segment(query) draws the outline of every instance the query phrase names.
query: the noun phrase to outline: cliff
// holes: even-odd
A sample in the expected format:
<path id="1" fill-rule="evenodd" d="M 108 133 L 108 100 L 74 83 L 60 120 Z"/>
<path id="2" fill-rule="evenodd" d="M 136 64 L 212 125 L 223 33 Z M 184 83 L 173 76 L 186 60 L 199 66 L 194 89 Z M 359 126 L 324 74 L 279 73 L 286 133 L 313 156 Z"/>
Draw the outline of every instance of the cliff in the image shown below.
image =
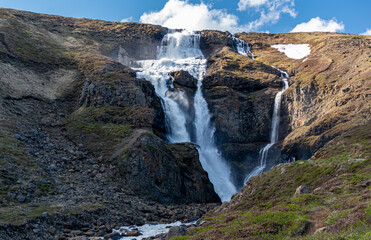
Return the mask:
<path id="1" fill-rule="evenodd" d="M 369 129 L 370 115 L 370 54 L 370 37 L 332 33 L 300 33 L 278 34 L 246 33 L 236 34 L 240 38 L 251 44 L 255 60 L 236 54 L 232 39 L 228 34 L 215 31 L 204 31 L 204 51 L 208 57 L 209 66 L 207 75 L 204 80 L 204 91 L 210 110 L 213 114 L 216 127 L 216 138 L 226 159 L 232 159 L 236 174 L 235 181 L 240 184 L 247 172 L 251 171 L 258 158 L 260 149 L 269 142 L 274 96 L 281 88 L 280 73 L 270 66 L 277 67 L 289 73 L 289 88 L 283 95 L 279 136 L 279 143 L 270 150 L 269 167 L 285 161 L 288 156 L 298 159 L 342 157 L 343 158 L 369 158 L 368 139 L 355 144 L 346 144 L 342 135 L 351 132 L 354 137 L 362 139 L 359 135 L 363 129 Z M 309 44 L 311 52 L 307 57 L 299 60 L 290 58 L 270 46 L 275 44 Z"/>

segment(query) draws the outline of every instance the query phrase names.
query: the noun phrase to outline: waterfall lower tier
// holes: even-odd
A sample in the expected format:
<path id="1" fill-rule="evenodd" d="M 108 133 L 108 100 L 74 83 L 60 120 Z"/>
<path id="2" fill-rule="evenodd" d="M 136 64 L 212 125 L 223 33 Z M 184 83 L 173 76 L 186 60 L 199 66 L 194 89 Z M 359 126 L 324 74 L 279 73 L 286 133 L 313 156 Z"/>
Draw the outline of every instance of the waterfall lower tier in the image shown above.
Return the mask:
<path id="1" fill-rule="evenodd" d="M 209 178 L 222 201 L 228 201 L 237 190 L 230 178 L 230 167 L 222 157 L 218 150 L 214 141 L 214 135 L 215 129 L 211 121 L 211 116 L 206 101 L 203 96 L 202 91 L 202 80 L 206 72 L 206 61 L 200 49 L 200 34 L 187 31 L 177 31 L 171 30 L 168 34 L 164 36 L 161 46 L 158 48 L 156 60 L 149 60 L 137 61 L 134 69 L 138 71 L 136 76 L 149 80 L 154 86 L 157 94 L 163 101 L 163 106 L 169 131 L 167 135 L 168 140 L 172 143 L 193 141 L 197 146 L 199 152 L 200 160 L 204 170 L 208 172 Z M 174 91 L 172 82 L 173 80 L 169 75 L 170 72 L 174 72 L 180 70 L 188 71 L 192 76 L 198 80 L 197 89 L 194 98 L 194 115 L 190 114 L 187 110 L 191 104 L 185 96 L 179 91 Z M 191 131 L 195 133 L 195 139 L 191 139 L 191 135 L 188 122 L 192 119 Z"/>
<path id="2" fill-rule="evenodd" d="M 208 108 L 207 103 L 202 94 L 202 82 L 199 78 L 194 104 L 195 110 L 196 143 L 199 147 L 200 158 L 203 168 L 208 172 L 210 180 L 214 185 L 216 192 L 223 201 L 229 201 L 232 195 L 238 191 L 231 181 L 230 178 L 231 171 L 229 166 L 226 162 L 222 157 L 217 148 L 214 141 L 214 135 L 215 129 L 211 122 L 211 116 Z"/>

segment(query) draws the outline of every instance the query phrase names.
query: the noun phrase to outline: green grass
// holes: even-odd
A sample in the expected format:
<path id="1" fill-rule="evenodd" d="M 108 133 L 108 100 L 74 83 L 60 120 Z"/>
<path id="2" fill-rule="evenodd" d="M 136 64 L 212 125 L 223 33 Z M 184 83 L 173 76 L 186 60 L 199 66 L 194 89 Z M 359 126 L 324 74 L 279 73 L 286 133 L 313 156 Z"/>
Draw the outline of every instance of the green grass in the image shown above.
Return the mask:
<path id="1" fill-rule="evenodd" d="M 43 216 L 44 211 L 50 215 L 59 214 L 80 214 L 85 211 L 93 211 L 99 209 L 104 208 L 102 204 L 86 202 L 80 204 L 64 210 L 62 206 L 57 205 L 43 204 L 24 204 L 16 206 L 0 208 L 0 223 L 3 224 L 21 225 L 25 221 L 37 217 Z"/>
<path id="2" fill-rule="evenodd" d="M 250 194 L 246 194 L 241 197 L 238 204 L 234 204 L 227 214 L 213 216 L 208 214 L 205 225 L 188 233 L 189 239 L 302 239 L 341 239 L 346 235 L 345 239 L 365 239 L 369 236 L 371 220 L 369 198 L 365 197 L 370 188 L 360 188 L 356 186 L 371 178 L 371 165 L 369 160 L 359 162 L 343 160 L 320 159 L 322 160 L 299 161 L 295 163 L 283 165 L 285 173 L 281 175 L 281 169 L 274 168 L 258 177 L 252 178 L 249 182 L 247 192 L 254 192 Z M 317 211 L 326 211 L 321 221 L 330 229 L 343 228 L 331 233 L 323 233 L 311 236 L 307 236 L 313 215 Z M 294 191 L 301 185 L 309 186 L 312 190 L 322 187 L 315 192 L 294 197 Z"/>
<path id="3" fill-rule="evenodd" d="M 46 212 L 51 215 L 51 214 L 55 214 L 58 213 L 61 208 L 62 207 L 49 205 L 48 204 L 42 205 L 36 204 L 38 205 L 32 204 L 26 204 L 24 205 L 16 206 L 14 207 L 0 208 L 0 223 L 3 224 L 7 224 L 20 225 L 26 220 L 41 216 L 42 216 L 42 213 Z"/>
<path id="4" fill-rule="evenodd" d="M 103 107 L 97 107 L 81 108 L 69 116 L 64 122 L 69 134 L 72 138 L 83 142 L 87 149 L 94 153 L 102 155 L 105 157 L 109 157 L 118 144 L 131 134 L 132 130 L 130 125 L 122 123 L 125 114 L 128 109 L 111 106 L 105 106 Z M 84 138 L 80 138 L 83 134 Z"/>

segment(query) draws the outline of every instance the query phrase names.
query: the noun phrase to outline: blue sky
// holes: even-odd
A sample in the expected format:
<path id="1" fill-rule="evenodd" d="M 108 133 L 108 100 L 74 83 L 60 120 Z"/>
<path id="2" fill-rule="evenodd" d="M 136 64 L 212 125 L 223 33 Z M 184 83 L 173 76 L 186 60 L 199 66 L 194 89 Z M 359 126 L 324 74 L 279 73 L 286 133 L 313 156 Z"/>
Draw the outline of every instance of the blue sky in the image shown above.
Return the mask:
<path id="1" fill-rule="evenodd" d="M 186 28 L 200 30 L 201 28 L 227 30 L 234 32 L 247 31 L 270 32 L 311 31 L 332 31 L 356 34 L 364 33 L 369 30 L 368 35 L 371 31 L 371 0 L 242 0 L 202 0 L 190 0 L 186 1 L 182 0 L 0 0 L 0 7 L 11 8 L 43 13 L 74 17 L 99 19 L 111 21 L 120 21 L 124 19 L 132 21 L 159 24 L 169 27 Z"/>

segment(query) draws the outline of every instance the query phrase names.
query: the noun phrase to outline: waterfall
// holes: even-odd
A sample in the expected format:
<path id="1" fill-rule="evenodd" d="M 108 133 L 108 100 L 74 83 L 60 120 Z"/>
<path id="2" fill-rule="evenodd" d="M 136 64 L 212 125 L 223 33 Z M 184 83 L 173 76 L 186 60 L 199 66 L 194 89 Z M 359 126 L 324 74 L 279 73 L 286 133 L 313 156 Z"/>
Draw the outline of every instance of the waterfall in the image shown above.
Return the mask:
<path id="1" fill-rule="evenodd" d="M 233 35 L 232 34 L 232 39 L 235 46 L 237 52 L 241 55 L 252 58 L 254 61 L 254 55 L 252 54 L 250 45 L 246 42 L 238 38 Z"/>
<path id="2" fill-rule="evenodd" d="M 260 150 L 259 155 L 259 159 L 260 165 L 254 168 L 249 175 L 247 175 L 244 181 L 244 185 L 252 177 L 257 175 L 263 172 L 266 167 L 267 160 L 269 151 L 272 146 L 278 142 L 278 136 L 280 117 L 281 100 L 283 92 L 289 87 L 288 82 L 289 75 L 286 72 L 272 66 L 271 67 L 277 70 L 281 73 L 283 84 L 281 91 L 276 94 L 274 102 L 274 108 L 272 120 L 272 124 L 270 138 L 270 143 L 265 146 Z M 244 41 L 233 36 L 232 37 L 233 41 L 236 46 L 236 49 L 239 54 L 248 57 L 254 58 L 253 54 L 252 54 L 250 45 Z"/>
<path id="3" fill-rule="evenodd" d="M 186 110 L 190 105 L 188 99 L 180 92 L 169 92 L 168 90 L 173 88 L 172 82 L 173 80 L 169 73 L 181 70 L 187 71 L 197 79 L 202 77 L 206 70 L 206 62 L 200 49 L 199 50 L 200 35 L 185 31 L 180 32 L 176 31 L 170 31 L 163 39 L 161 45 L 157 50 L 157 60 L 144 60 L 135 62 L 139 67 L 132 68 L 137 71 L 137 78 L 144 78 L 150 81 L 154 85 L 156 93 L 163 101 L 163 107 L 168 125 L 169 132 L 167 134 L 167 138 L 171 143 L 184 142 L 191 142 L 190 133 L 186 125 L 189 114 Z"/>
<path id="4" fill-rule="evenodd" d="M 231 171 L 229 166 L 223 158 L 218 150 L 214 141 L 214 136 L 215 128 L 211 122 L 211 116 L 208 108 L 207 103 L 202 94 L 201 88 L 202 86 L 202 80 L 198 79 L 197 89 L 194 102 L 195 110 L 196 143 L 199 147 L 200 158 L 203 168 L 208 172 L 210 180 L 214 185 L 215 190 L 217 194 L 218 194 L 222 201 L 229 201 L 232 195 L 238 191 L 231 181 L 230 178 Z"/>
<path id="5" fill-rule="evenodd" d="M 201 163 L 204 169 L 208 174 L 210 180 L 213 184 L 216 192 L 223 201 L 228 201 L 237 190 L 230 178 L 231 171 L 229 166 L 222 157 L 217 148 L 214 139 L 215 128 L 211 121 L 211 115 L 208 108 L 207 103 L 202 94 L 202 80 L 206 72 L 206 60 L 200 48 L 200 40 L 201 34 L 192 32 L 186 30 L 180 31 L 171 30 L 164 37 L 160 46 L 157 50 L 157 60 L 144 60 L 135 62 L 138 66 L 132 69 L 138 70 L 137 77 L 149 80 L 154 86 L 157 94 L 163 101 L 163 105 L 169 130 L 167 134 L 167 139 L 172 143 L 193 141 L 196 145 L 198 149 Z M 173 79 L 169 75 L 170 72 L 178 71 L 180 70 L 188 71 L 193 77 L 197 79 L 197 89 L 194 98 L 194 103 L 193 105 L 195 112 L 192 126 L 196 136 L 193 140 L 188 126 L 187 129 L 187 119 L 190 119 L 190 113 L 186 111 L 190 105 L 189 101 L 181 92 L 171 91 L 173 87 L 172 83 Z"/>
<path id="6" fill-rule="evenodd" d="M 283 92 L 289 87 L 288 82 L 288 74 L 285 72 L 276 68 L 274 68 L 281 72 L 281 77 L 284 77 L 282 81 L 283 81 L 283 86 L 281 91 L 276 94 L 274 102 L 274 108 L 272 120 L 272 123 L 270 139 L 270 143 L 260 150 L 259 157 L 259 159 L 260 165 L 254 168 L 252 172 L 245 178 L 244 182 L 246 185 L 246 183 L 250 178 L 259 174 L 263 172 L 266 166 L 269 150 L 278 140 L 278 136 L 280 117 L 281 100 Z"/>

